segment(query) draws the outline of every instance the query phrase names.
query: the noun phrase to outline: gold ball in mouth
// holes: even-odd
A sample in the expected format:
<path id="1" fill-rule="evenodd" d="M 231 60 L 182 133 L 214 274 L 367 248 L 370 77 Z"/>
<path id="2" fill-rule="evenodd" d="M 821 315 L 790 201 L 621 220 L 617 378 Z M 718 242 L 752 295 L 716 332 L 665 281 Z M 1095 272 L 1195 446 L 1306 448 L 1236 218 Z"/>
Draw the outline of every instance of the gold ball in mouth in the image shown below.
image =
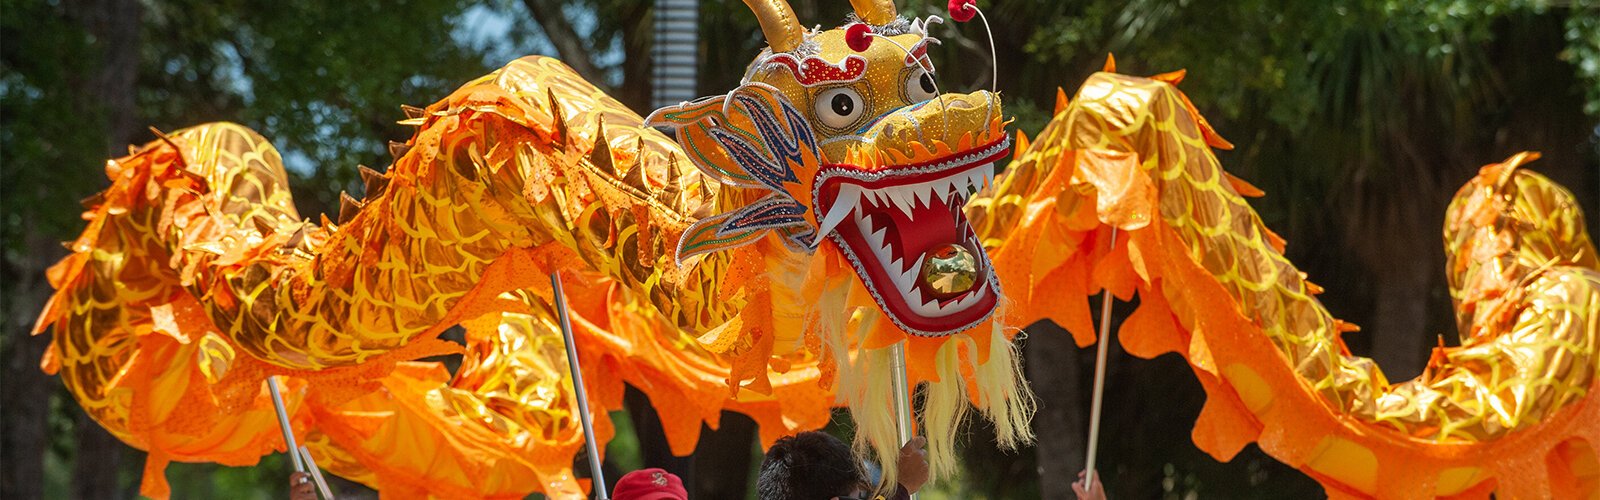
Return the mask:
<path id="1" fill-rule="evenodd" d="M 921 271 L 921 280 L 931 291 L 942 298 L 958 295 L 971 289 L 978 279 L 977 258 L 963 246 L 952 244 L 944 244 L 933 248 L 924 255 Z"/>

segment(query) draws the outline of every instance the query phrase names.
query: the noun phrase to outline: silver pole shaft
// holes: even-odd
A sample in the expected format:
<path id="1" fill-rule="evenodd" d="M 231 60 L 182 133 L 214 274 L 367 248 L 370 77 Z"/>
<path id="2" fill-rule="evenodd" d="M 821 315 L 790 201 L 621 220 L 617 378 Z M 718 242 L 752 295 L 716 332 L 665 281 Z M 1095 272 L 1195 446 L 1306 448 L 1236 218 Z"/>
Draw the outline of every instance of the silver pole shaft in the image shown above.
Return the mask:
<path id="1" fill-rule="evenodd" d="M 893 387 L 893 408 L 898 421 L 899 438 L 902 445 L 911 441 L 914 435 L 912 425 L 913 416 L 911 407 L 904 349 L 905 341 L 893 344 L 890 348 L 891 360 L 891 383 Z M 914 499 L 919 496 L 913 492 L 910 497 Z"/>
<path id="2" fill-rule="evenodd" d="M 1088 487 L 1093 485 L 1098 444 L 1100 417 L 1102 412 L 1103 392 L 1110 334 L 1110 322 L 1112 307 L 1112 295 L 1109 289 L 1103 290 L 1096 361 L 1087 450 L 1085 483 Z M 1114 248 L 1117 236 L 1117 230 L 1114 226 L 1111 231 L 1110 246 Z"/>
<path id="3" fill-rule="evenodd" d="M 574 386 L 574 390 L 579 408 L 579 414 L 584 434 L 594 491 L 598 500 L 609 500 L 603 473 L 598 446 L 594 438 L 593 424 L 576 348 L 568 311 L 559 273 L 554 272 L 550 274 L 553 290 L 553 301 L 556 307 L 564 340 L 566 353 Z"/>
<path id="4" fill-rule="evenodd" d="M 296 472 L 305 472 L 304 465 L 301 460 L 296 442 L 276 376 L 268 376 L 267 380 L 271 397 L 276 411 L 283 436 L 287 446 L 286 450 L 291 459 L 293 467 Z"/>
<path id="5" fill-rule="evenodd" d="M 319 490 L 323 499 L 330 500 L 334 500 L 335 498 L 320 469 L 306 446 L 300 446 L 299 451 L 303 458 L 309 471 Z"/>

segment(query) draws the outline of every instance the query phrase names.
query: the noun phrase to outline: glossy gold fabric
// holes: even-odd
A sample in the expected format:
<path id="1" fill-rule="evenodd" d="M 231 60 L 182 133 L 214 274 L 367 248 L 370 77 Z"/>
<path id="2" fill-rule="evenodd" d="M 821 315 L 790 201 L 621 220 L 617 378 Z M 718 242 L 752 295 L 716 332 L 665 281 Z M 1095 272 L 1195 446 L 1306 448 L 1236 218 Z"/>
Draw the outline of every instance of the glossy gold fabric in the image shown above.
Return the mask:
<path id="1" fill-rule="evenodd" d="M 351 201 L 339 223 L 305 224 L 294 214 L 278 154 L 262 137 L 234 124 L 211 124 L 176 132 L 109 164 L 113 186 L 91 205 L 89 229 L 51 274 L 58 292 L 41 317 L 39 329 L 55 326 L 56 344 L 45 361 L 96 419 L 126 442 L 152 452 L 143 491 L 158 498 L 166 493 L 160 466 L 170 459 L 245 465 L 283 445 L 261 383 L 266 374 L 286 375 L 291 413 L 329 469 L 388 491 L 449 496 L 579 492 L 568 469 L 578 436 L 559 338 L 550 328 L 548 271 L 565 268 L 579 319 L 581 350 L 594 359 L 597 413 L 620 408 L 623 381 L 642 387 L 662 411 L 674 452 L 688 454 L 703 424 L 715 425 L 725 407 L 756 417 L 765 440 L 826 424 L 831 398 L 811 357 L 792 354 L 759 392 L 730 391 L 731 362 L 701 349 L 686 332 L 737 313 L 744 300 L 677 285 L 686 279 L 721 280 L 727 266 L 712 258 L 691 272 L 669 264 L 671 234 L 719 190 L 673 162 L 682 151 L 556 61 L 530 57 L 470 85 L 425 111 L 418 136 L 395 149 L 401 155 L 387 173 L 369 176 L 365 200 Z M 409 359 L 464 350 L 432 337 L 457 322 L 470 325 L 463 369 L 452 377 L 436 363 L 412 363 Z"/>
<path id="2" fill-rule="evenodd" d="M 675 244 L 689 227 L 706 217 L 749 205 L 763 192 L 714 182 L 687 164 L 691 154 L 717 155 L 695 142 L 679 146 L 554 59 L 530 56 L 467 84 L 436 104 L 406 111 L 414 136 L 391 147 L 396 159 L 384 172 L 364 171 L 364 197 L 346 197 L 337 220 L 303 221 L 293 212 L 280 159 L 265 139 L 233 124 L 211 124 L 182 130 L 111 163 L 112 186 L 93 207 L 85 235 L 53 275 L 58 293 L 39 321 L 39 331 L 56 326 L 57 345 L 46 365 L 60 368 L 76 397 L 112 432 L 162 458 L 249 462 L 277 446 L 260 397 L 265 376 L 286 376 L 297 425 L 332 471 L 391 492 L 453 496 L 575 492 L 567 467 L 574 444 L 571 403 L 551 347 L 548 273 L 561 272 L 572 284 L 572 300 L 597 406 L 617 408 L 623 381 L 642 387 L 661 412 L 674 452 L 690 453 L 702 425 L 715 425 L 724 408 L 756 417 L 764 441 L 826 424 L 837 381 L 851 388 L 859 413 L 885 423 L 888 409 L 864 393 L 889 389 L 881 365 L 850 366 L 857 349 L 871 349 L 879 361 L 889 343 L 907 341 L 911 380 L 943 383 L 935 407 L 936 463 L 952 463 L 953 437 L 968 398 L 1002 427 L 1006 443 L 1026 442 L 1031 401 L 1016 374 L 1015 352 L 999 324 L 988 321 L 951 341 L 912 337 L 885 320 L 837 251 L 807 252 L 768 238 L 678 264 Z M 932 42 L 918 21 L 860 55 L 845 48 L 842 30 L 803 34 L 785 3 L 756 4 L 777 50 L 805 41 L 824 67 L 856 67 L 859 74 L 817 87 L 800 74 L 757 63 L 752 79 L 809 111 L 818 91 L 848 87 L 870 96 L 868 118 L 901 108 L 855 137 L 827 143 L 820 161 L 851 161 L 865 168 L 933 159 L 1005 139 L 998 95 L 986 92 L 914 98 L 907 92 L 932 65 L 906 52 Z M 229 446 L 192 450 L 167 445 L 159 437 L 192 430 L 184 425 L 142 437 L 141 404 L 200 419 L 245 419 L 229 432 Z M 178 393 L 154 391 L 141 383 L 200 378 L 185 394 L 208 404 L 174 404 Z M 460 353 L 466 361 L 455 375 L 415 359 Z M 886 456 L 899 446 L 881 424 L 871 441 Z M 464 348 L 437 338 L 458 323 L 469 328 Z M 146 493 L 162 496 L 159 460 L 147 469 Z M 185 347 L 150 346 L 149 332 L 167 333 Z"/>
<path id="3" fill-rule="evenodd" d="M 1046 297 L 1083 297 L 1104 288 L 1125 299 L 1137 294 L 1141 304 L 1119 331 L 1124 348 L 1142 357 L 1177 351 L 1188 359 L 1209 396 L 1193 432 L 1197 445 L 1224 461 L 1249 442 L 1324 483 L 1331 496 L 1421 497 L 1497 493 L 1505 498 L 1572 498 L 1594 495 L 1600 484 L 1593 446 L 1600 441 L 1600 398 L 1594 397 L 1600 327 L 1600 273 L 1576 203 L 1568 192 L 1543 177 L 1519 167 L 1534 156 L 1525 154 L 1487 167 L 1461 191 L 1448 210 L 1446 234 L 1452 288 L 1461 322 L 1462 347 L 1438 349 L 1421 378 L 1392 385 L 1370 359 L 1351 356 L 1339 335 L 1354 328 L 1333 318 L 1314 296 L 1320 292 L 1282 255 L 1283 241 L 1264 226 L 1241 194 L 1260 192 L 1225 173 L 1210 148 L 1227 146 L 1174 86 L 1181 73 L 1147 79 L 1104 73 L 1091 77 L 1068 104 L 1064 98 L 1052 122 L 1023 153 L 987 200 L 973 202 L 974 224 L 984 228 L 1023 321 L 1045 316 L 1061 320 L 1084 345 L 1095 339 L 1083 299 L 1052 306 Z M 1053 261 L 1009 259 L 1026 246 L 1062 249 Z"/>
<path id="4" fill-rule="evenodd" d="M 745 0 L 746 5 L 755 12 L 763 32 L 773 52 L 788 52 L 794 50 L 803 40 L 805 30 L 800 23 L 786 0 Z"/>
<path id="5" fill-rule="evenodd" d="M 897 12 L 893 0 L 851 0 L 851 4 L 858 18 L 865 22 L 876 25 L 885 25 L 897 19 Z"/>

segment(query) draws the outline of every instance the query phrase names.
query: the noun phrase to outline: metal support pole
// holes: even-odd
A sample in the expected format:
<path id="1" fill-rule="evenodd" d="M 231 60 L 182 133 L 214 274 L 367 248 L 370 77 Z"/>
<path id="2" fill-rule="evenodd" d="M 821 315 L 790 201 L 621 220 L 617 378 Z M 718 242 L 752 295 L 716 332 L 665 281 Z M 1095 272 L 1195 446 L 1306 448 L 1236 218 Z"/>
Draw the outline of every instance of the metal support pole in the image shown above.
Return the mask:
<path id="1" fill-rule="evenodd" d="M 896 415 L 898 423 L 899 439 L 902 445 L 911 441 L 914 436 L 912 425 L 913 418 L 908 385 L 904 347 L 906 342 L 902 341 L 890 346 L 891 364 L 890 376 L 893 387 L 893 409 Z M 911 498 L 916 499 L 919 495 L 912 493 Z"/>
<path id="2" fill-rule="evenodd" d="M 336 499 L 317 464 L 306 446 L 300 446 L 299 450 L 311 475 L 321 494 L 323 499 L 328 500 L 332 500 Z"/>
<path id="3" fill-rule="evenodd" d="M 553 301 L 557 310 L 574 387 L 591 471 L 592 484 L 597 500 L 609 500 L 609 496 L 604 478 L 598 446 L 594 438 L 592 418 L 580 367 L 561 280 L 558 272 L 552 272 L 550 276 L 553 289 Z"/>
<path id="4" fill-rule="evenodd" d="M 267 380 L 271 397 L 277 414 L 280 426 L 286 445 L 286 450 L 291 459 L 293 467 L 296 472 L 306 472 L 300 456 L 294 435 L 282 396 L 281 389 L 276 376 L 268 376 Z"/>
<path id="5" fill-rule="evenodd" d="M 1093 486 L 1100 422 L 1103 399 L 1103 392 L 1108 351 L 1112 305 L 1112 292 L 1108 289 L 1103 289 L 1094 381 L 1086 462 L 1085 486 Z M 1118 229 L 1113 227 L 1111 232 L 1110 245 L 1114 249 Z"/>

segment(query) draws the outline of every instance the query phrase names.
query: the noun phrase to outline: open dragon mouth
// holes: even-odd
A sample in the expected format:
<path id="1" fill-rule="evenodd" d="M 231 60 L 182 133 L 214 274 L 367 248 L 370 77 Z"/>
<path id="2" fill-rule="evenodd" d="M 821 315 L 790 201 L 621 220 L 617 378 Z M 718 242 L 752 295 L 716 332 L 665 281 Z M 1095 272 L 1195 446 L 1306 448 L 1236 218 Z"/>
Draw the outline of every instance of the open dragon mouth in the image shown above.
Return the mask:
<path id="1" fill-rule="evenodd" d="M 824 229 L 847 257 L 878 304 L 901 329 L 920 336 L 943 336 L 959 332 L 987 319 L 998 303 L 999 287 L 990 262 L 962 210 L 969 196 L 991 183 L 994 176 L 993 162 L 1009 152 L 1009 139 L 1003 136 L 990 144 L 914 164 L 865 169 L 851 165 L 827 165 L 820 171 L 817 184 Z"/>

